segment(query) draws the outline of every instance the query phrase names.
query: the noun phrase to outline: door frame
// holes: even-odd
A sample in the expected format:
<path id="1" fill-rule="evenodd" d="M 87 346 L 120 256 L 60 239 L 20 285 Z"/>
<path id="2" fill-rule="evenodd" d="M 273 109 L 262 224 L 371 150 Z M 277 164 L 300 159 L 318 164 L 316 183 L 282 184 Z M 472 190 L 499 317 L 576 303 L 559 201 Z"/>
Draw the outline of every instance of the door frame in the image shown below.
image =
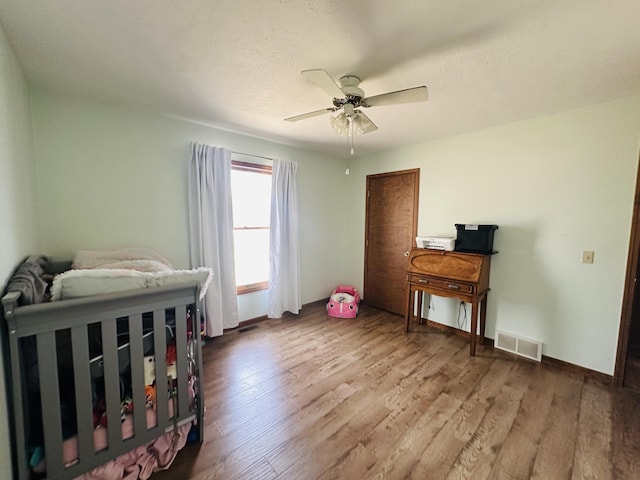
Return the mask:
<path id="1" fill-rule="evenodd" d="M 614 385 L 623 387 L 626 367 L 630 329 L 633 316 L 633 305 L 637 287 L 637 279 L 640 273 L 638 270 L 638 263 L 640 256 L 640 164 L 637 169 L 635 193 L 627 263 L 620 323 L 614 375 Z"/>
<path id="2" fill-rule="evenodd" d="M 367 291 L 368 265 L 368 247 L 370 196 L 370 179 L 375 178 L 388 177 L 400 175 L 413 174 L 415 175 L 413 207 L 412 232 L 413 237 L 411 247 L 416 246 L 416 242 L 418 218 L 420 175 L 420 168 L 415 168 L 403 170 L 366 175 L 366 194 L 365 217 L 364 259 L 363 297 L 364 303 L 367 303 L 366 295 Z"/>

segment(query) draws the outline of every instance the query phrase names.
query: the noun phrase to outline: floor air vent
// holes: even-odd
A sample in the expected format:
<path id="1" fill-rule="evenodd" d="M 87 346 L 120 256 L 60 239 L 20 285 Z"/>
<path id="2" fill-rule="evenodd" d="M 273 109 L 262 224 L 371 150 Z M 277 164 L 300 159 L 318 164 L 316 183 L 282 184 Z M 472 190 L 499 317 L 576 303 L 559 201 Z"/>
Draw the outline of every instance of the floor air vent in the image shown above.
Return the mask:
<path id="1" fill-rule="evenodd" d="M 542 351 L 542 342 L 518 336 L 498 330 L 496 330 L 496 339 L 494 343 L 494 347 L 537 361 L 541 361 Z"/>
<path id="2" fill-rule="evenodd" d="M 239 328 L 238 331 L 239 333 L 243 333 L 250 330 L 257 328 L 258 328 L 258 325 L 254 324 Z"/>

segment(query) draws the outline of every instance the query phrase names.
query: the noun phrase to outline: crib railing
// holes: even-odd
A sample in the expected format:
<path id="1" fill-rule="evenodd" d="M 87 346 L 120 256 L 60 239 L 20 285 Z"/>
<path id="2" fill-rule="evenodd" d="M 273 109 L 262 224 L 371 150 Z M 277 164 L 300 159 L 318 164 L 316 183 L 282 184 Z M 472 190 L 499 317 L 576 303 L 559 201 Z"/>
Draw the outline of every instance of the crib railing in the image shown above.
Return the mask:
<path id="1" fill-rule="evenodd" d="M 202 440 L 202 423 L 203 401 L 201 388 L 195 395 L 196 403 L 190 395 L 190 374 L 200 375 L 202 368 L 200 329 L 199 287 L 195 282 L 177 285 L 18 307 L 19 294 L 9 292 L 2 300 L 8 332 L 11 386 L 11 426 L 14 433 L 13 445 L 14 479 L 27 480 L 30 475 L 27 431 L 31 421 L 25 408 L 29 399 L 24 351 L 27 339 L 35 338 L 47 479 L 74 478 L 187 422 L 197 419 Z M 96 379 L 91 377 L 91 362 L 88 338 L 89 325 L 99 324 L 107 423 L 107 447 L 96 452 L 94 444 L 93 394 Z M 75 406 L 72 412 L 77 429 L 77 460 L 69 465 L 63 461 L 63 426 L 61 418 L 61 370 L 61 361 L 71 357 L 72 381 L 63 384 L 73 384 Z M 117 323 L 128 322 L 129 371 L 133 404 L 133 436 L 124 439 L 120 427 L 121 407 L 119 346 L 117 336 Z M 156 424 L 148 429 L 145 406 L 144 348 L 143 314 L 152 315 L 153 350 L 157 383 L 155 393 Z M 177 391 L 174 398 L 163 385 L 168 373 L 166 361 L 168 312 L 175 313 L 173 331 L 175 336 Z M 61 331 L 69 338 L 68 352 L 58 339 Z"/>

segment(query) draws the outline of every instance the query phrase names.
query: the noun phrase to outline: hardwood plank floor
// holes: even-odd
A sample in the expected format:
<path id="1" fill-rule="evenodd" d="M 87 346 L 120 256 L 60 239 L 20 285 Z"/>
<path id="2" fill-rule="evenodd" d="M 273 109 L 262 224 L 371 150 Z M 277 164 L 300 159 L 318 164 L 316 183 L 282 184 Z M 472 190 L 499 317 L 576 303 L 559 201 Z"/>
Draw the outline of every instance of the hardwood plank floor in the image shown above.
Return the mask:
<path id="1" fill-rule="evenodd" d="M 572 370 L 512 357 L 488 347 L 478 347 L 476 357 L 469 357 L 467 339 L 425 326 L 416 326 L 406 335 L 402 318 L 364 305 L 355 320 L 328 318 L 322 304 L 306 306 L 300 315 L 265 321 L 243 332 L 232 331 L 204 345 L 205 437 L 203 445 L 186 445 L 168 471 L 155 473 L 150 480 L 181 479 L 433 479 L 640 479 L 640 393 L 617 389 Z"/>

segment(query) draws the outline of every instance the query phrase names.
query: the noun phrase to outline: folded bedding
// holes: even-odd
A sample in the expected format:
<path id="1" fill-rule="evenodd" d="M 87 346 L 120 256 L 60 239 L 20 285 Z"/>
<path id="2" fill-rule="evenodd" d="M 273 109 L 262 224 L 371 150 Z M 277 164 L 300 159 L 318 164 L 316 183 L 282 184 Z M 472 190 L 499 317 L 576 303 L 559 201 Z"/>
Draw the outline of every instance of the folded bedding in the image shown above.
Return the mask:
<path id="1" fill-rule="evenodd" d="M 135 270 L 115 269 L 106 268 L 69 270 L 56 276 L 53 281 L 51 288 L 51 300 L 54 301 L 106 294 L 138 289 L 175 285 L 189 281 L 196 280 L 201 286 L 200 300 L 203 298 L 213 275 L 212 269 L 201 267 L 193 270 L 168 270 L 156 272 L 143 272 Z"/>
<path id="2" fill-rule="evenodd" d="M 170 263 L 159 254 L 150 249 L 138 248 L 127 248 L 115 250 L 83 250 L 78 252 L 74 258 L 71 269 L 54 277 L 51 289 L 51 300 L 53 301 L 126 291 L 137 289 L 172 285 L 195 280 L 201 285 L 200 300 L 204 297 L 213 275 L 212 270 L 204 267 L 188 270 L 173 269 Z"/>

